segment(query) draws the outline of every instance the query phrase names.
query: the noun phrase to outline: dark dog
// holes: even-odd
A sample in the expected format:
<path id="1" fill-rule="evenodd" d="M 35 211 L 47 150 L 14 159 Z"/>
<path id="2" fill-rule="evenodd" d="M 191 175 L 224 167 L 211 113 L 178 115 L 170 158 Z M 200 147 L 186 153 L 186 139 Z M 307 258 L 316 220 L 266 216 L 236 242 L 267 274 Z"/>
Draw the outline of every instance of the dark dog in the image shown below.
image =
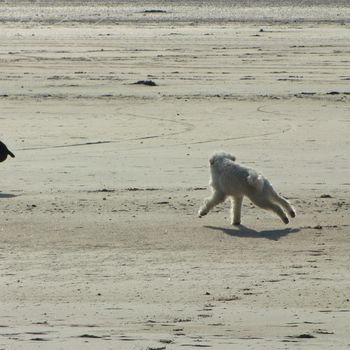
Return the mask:
<path id="1" fill-rule="evenodd" d="M 10 155 L 13 159 L 15 156 L 7 147 L 4 143 L 0 141 L 0 162 L 2 162 L 6 160 L 8 155 Z"/>

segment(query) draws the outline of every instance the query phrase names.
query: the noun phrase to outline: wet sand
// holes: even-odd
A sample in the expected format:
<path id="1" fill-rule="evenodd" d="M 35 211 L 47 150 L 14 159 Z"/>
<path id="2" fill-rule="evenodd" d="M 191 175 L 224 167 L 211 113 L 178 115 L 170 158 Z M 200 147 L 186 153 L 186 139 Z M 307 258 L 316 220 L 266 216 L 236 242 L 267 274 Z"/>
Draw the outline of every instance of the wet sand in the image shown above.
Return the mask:
<path id="1" fill-rule="evenodd" d="M 175 349 L 205 347 L 216 349 L 277 349 L 295 347 L 325 349 L 346 349 L 350 343 L 347 326 L 350 320 L 349 225 L 349 124 L 350 90 L 348 25 L 334 24 L 179 24 L 81 24 L 1 23 L 0 28 L 1 138 L 17 156 L 1 164 L 0 347 L 7 349 L 113 349 Z M 287 227 L 276 217 L 244 202 L 243 227 L 230 227 L 228 202 L 201 219 L 196 214 L 202 201 L 208 194 L 208 156 L 220 148 L 235 153 L 238 161 L 262 171 L 294 205 L 298 216 Z M 157 86 L 134 84 L 141 80 L 152 80 Z"/>

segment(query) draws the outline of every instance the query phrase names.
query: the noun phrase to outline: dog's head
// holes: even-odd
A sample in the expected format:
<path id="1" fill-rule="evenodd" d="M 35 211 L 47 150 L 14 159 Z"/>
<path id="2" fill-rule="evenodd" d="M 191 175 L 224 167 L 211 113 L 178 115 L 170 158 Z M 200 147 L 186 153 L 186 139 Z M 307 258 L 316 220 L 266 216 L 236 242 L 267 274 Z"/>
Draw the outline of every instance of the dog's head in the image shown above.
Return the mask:
<path id="1" fill-rule="evenodd" d="M 232 161 L 235 161 L 236 159 L 236 157 L 226 152 L 222 151 L 221 152 L 217 152 L 213 154 L 209 160 L 211 166 L 215 165 L 213 164 L 221 163 L 223 160 L 228 159 Z"/>

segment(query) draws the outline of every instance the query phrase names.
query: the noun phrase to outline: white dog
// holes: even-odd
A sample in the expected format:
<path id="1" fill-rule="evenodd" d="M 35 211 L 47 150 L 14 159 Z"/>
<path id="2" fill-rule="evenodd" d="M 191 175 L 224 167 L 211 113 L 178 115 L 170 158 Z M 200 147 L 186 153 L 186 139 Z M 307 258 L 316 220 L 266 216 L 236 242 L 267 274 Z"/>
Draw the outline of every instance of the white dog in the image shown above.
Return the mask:
<path id="1" fill-rule="evenodd" d="M 275 212 L 282 220 L 286 224 L 290 223 L 285 211 L 281 208 L 284 208 L 293 219 L 296 215 L 295 210 L 288 201 L 276 192 L 269 181 L 261 174 L 252 169 L 240 165 L 235 162 L 235 157 L 228 153 L 224 152 L 217 152 L 210 159 L 211 180 L 210 184 L 213 190 L 212 196 L 206 199 L 203 205 L 198 212 L 199 217 L 206 215 L 213 207 L 222 202 L 229 196 L 232 202 L 232 219 L 231 223 L 234 225 L 240 225 L 241 221 L 241 210 L 243 198 L 245 195 L 255 204 L 261 208 Z"/>

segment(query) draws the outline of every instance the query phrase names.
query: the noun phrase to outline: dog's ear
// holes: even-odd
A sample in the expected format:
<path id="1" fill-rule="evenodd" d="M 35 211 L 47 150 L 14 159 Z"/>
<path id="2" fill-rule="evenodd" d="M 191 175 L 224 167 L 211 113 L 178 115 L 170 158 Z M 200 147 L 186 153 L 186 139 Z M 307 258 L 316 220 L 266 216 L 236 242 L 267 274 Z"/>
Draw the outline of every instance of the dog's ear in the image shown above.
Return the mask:
<path id="1" fill-rule="evenodd" d="M 232 155 L 229 155 L 229 159 L 232 159 L 230 160 L 235 161 L 236 159 L 236 157 Z"/>

